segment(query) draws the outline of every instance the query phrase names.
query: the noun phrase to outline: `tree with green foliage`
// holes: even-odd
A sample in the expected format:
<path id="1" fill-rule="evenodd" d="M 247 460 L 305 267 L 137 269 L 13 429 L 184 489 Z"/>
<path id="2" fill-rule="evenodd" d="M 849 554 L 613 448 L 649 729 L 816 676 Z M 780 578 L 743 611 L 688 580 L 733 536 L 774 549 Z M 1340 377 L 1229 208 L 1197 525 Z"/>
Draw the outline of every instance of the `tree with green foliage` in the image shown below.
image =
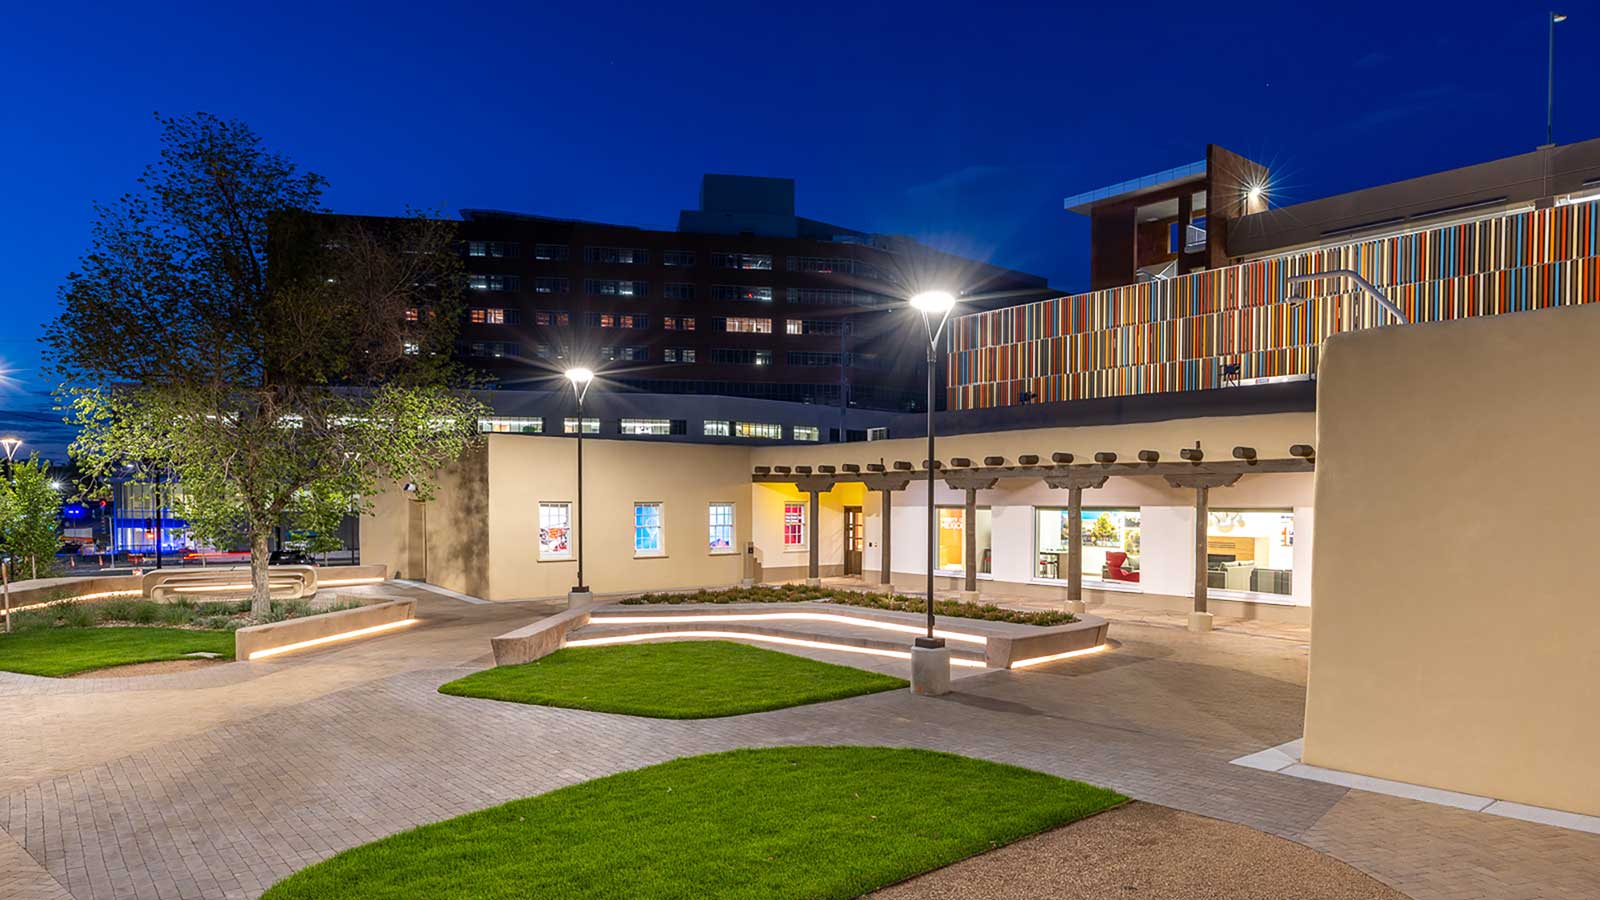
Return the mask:
<path id="1" fill-rule="evenodd" d="M 201 115 L 160 118 L 162 151 L 131 194 L 97 209 L 90 248 L 61 291 L 63 309 L 44 337 L 63 382 L 60 404 L 79 433 L 70 450 L 89 491 L 103 493 L 116 478 L 176 480 L 176 506 L 198 540 L 219 547 L 241 539 L 250 547 L 253 613 L 268 612 L 268 539 L 276 526 L 324 526 L 331 507 L 360 512 L 386 483 L 413 482 L 421 499 L 430 496 L 434 473 L 476 445 L 482 406 L 458 389 L 466 383 L 449 359 L 461 313 L 461 266 L 454 225 L 419 213 L 394 220 L 320 216 L 324 180 L 274 153 L 243 123 Z"/>
<path id="2" fill-rule="evenodd" d="M 50 464 L 34 454 L 25 461 L 11 463 L 9 478 L 0 478 L 0 557 L 10 557 L 12 578 L 31 577 L 35 571 L 43 578 L 55 573 L 55 556 L 60 546 L 59 521 L 62 499 L 50 473 Z"/>

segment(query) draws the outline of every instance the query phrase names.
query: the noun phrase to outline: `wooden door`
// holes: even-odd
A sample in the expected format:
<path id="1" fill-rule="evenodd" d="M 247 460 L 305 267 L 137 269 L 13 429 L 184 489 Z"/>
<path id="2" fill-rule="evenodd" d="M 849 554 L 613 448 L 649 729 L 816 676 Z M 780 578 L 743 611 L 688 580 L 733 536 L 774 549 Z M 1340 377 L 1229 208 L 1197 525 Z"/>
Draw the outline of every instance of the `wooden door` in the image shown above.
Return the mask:
<path id="1" fill-rule="evenodd" d="M 863 570 L 864 530 L 864 517 L 861 506 L 851 506 L 844 509 L 845 518 L 844 533 L 844 575 L 861 575 Z"/>

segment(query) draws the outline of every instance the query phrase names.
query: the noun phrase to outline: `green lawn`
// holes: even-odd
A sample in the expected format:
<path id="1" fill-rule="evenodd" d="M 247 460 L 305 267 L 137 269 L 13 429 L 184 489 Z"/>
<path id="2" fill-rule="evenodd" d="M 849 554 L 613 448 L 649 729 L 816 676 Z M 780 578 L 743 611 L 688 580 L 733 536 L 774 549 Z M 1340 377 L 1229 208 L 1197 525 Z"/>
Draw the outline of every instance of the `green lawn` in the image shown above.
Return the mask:
<path id="1" fill-rule="evenodd" d="M 178 659 L 191 652 L 206 651 L 217 653 L 228 659 L 234 658 L 234 634 L 230 631 L 212 631 L 151 627 L 51 627 L 33 629 L 0 636 L 0 670 L 35 675 L 59 677 L 85 671 L 133 663 Z"/>
<path id="2" fill-rule="evenodd" d="M 1126 798 L 1104 789 L 1015 767 L 929 751 L 859 747 L 782 747 L 685 758 L 584 783 L 419 828 L 357 847 L 289 877 L 264 894 L 261 900 L 328 900 L 337 896 L 367 900 L 508 900 L 526 898 L 849 898 L 1123 803 Z"/>
<path id="3" fill-rule="evenodd" d="M 784 708 L 906 687 L 906 680 L 728 641 L 677 641 L 564 649 L 528 664 L 488 669 L 442 685 L 439 691 L 454 695 L 657 718 L 684 719 L 722 717 Z"/>

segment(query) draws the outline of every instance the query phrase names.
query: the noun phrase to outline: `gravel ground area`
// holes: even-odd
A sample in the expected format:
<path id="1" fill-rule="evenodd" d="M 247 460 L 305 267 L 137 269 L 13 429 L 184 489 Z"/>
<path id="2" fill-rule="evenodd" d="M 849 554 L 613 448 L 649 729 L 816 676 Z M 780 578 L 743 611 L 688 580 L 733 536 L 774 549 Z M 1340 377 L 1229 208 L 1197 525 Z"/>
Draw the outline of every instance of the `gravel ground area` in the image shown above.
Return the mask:
<path id="1" fill-rule="evenodd" d="M 1336 860 L 1304 846 L 1242 826 L 1155 805 L 1136 802 L 935 871 L 872 894 L 878 900 L 979 900 L 1026 897 L 1035 900 L 1149 897 L 1176 900 L 1402 900 L 1406 896 Z"/>

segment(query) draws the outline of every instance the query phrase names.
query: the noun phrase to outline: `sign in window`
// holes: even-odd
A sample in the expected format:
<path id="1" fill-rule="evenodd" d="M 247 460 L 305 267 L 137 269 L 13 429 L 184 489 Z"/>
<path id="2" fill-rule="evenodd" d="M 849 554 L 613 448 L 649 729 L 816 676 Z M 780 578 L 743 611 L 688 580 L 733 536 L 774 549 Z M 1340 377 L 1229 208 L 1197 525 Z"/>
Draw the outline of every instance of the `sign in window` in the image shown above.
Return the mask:
<path id="1" fill-rule="evenodd" d="M 708 505 L 708 549 L 712 554 L 737 552 L 734 546 L 734 516 L 735 504 L 715 502 Z"/>
<path id="2" fill-rule="evenodd" d="M 641 502 L 635 504 L 634 539 L 635 556 L 656 556 L 664 554 L 663 506 L 658 502 Z"/>
<path id="3" fill-rule="evenodd" d="M 572 557 L 572 550 L 570 524 L 571 520 L 571 504 L 564 502 L 540 502 L 539 507 L 539 553 L 541 559 L 567 559 Z"/>
<path id="4" fill-rule="evenodd" d="M 806 507 L 804 503 L 791 502 L 784 505 L 783 533 L 783 542 L 786 549 L 803 548 L 807 546 L 806 540 L 807 536 Z"/>

